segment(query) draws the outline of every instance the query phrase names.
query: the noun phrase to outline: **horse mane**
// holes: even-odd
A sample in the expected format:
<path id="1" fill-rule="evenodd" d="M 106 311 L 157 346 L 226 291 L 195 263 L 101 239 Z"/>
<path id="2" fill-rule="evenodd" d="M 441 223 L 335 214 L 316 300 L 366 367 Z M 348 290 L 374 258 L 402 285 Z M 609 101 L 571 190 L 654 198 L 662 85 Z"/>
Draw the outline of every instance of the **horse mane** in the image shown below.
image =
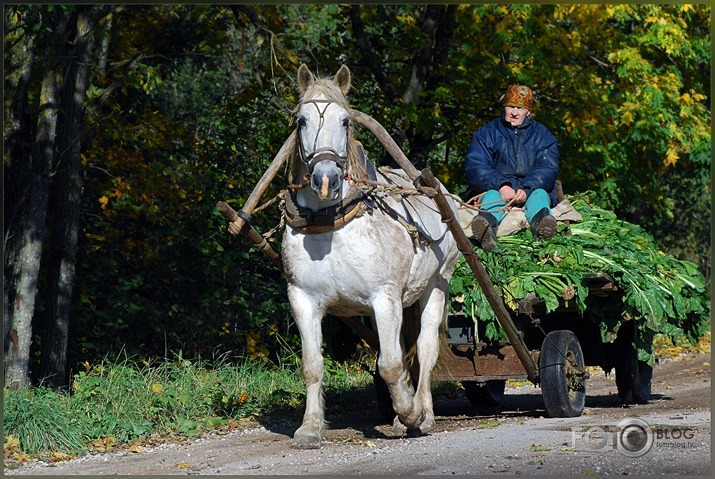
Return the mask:
<path id="1" fill-rule="evenodd" d="M 329 101 L 336 104 L 346 110 L 350 109 L 349 104 L 347 99 L 338 86 L 331 79 L 325 78 L 315 80 L 317 81 L 307 89 L 302 96 L 299 104 L 293 109 L 292 114 L 295 115 L 305 103 L 322 95 Z M 358 151 L 363 148 L 361 144 L 355 137 L 355 133 L 352 122 L 348 128 L 347 153 L 348 170 L 352 178 L 360 180 L 368 178 L 367 159 Z M 289 175 L 288 179 L 290 183 L 300 182 L 301 185 L 304 181 L 301 177 L 304 166 L 300 160 L 299 149 L 299 139 L 296 138 Z"/>

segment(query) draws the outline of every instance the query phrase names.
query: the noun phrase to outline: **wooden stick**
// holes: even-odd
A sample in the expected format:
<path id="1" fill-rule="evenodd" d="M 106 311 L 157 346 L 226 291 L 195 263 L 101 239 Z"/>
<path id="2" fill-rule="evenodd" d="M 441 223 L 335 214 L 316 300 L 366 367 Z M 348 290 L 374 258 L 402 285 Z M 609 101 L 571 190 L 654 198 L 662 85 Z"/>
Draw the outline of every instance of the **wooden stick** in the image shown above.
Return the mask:
<path id="1" fill-rule="evenodd" d="M 413 181 L 419 176 L 419 172 L 409 160 L 382 125 L 369 115 L 355 110 L 349 110 L 353 120 L 368 128 L 378 139 L 386 150 Z"/>
<path id="2" fill-rule="evenodd" d="M 283 266 L 281 257 L 271 246 L 262 235 L 261 235 L 248 223 L 247 228 L 242 228 L 241 233 L 247 236 L 262 252 L 266 254 L 273 263 L 283 272 Z M 232 223 L 240 219 L 237 212 L 229 205 L 223 201 L 219 201 L 216 207 L 222 215 Z"/>
<path id="3" fill-rule="evenodd" d="M 254 188 L 246 202 L 240 210 L 240 214 L 234 211 L 236 214 L 233 220 L 229 224 L 229 230 L 233 235 L 238 235 L 249 220 L 250 216 L 253 212 L 260 201 L 267 188 L 294 149 L 297 132 L 294 130 L 278 152 L 273 161 Z"/>
<path id="4" fill-rule="evenodd" d="M 439 182 L 433 175 L 430 169 L 426 167 L 421 174 L 421 178 L 428 187 L 427 193 L 434 201 L 441 213 L 443 220 L 447 225 L 456 241 L 459 249 L 476 278 L 506 335 L 525 369 L 528 377 L 534 384 L 538 383 L 539 372 L 535 362 L 521 335 L 514 324 L 501 298 L 496 291 L 483 265 L 474 252 L 470 240 L 466 235 L 440 188 Z"/>

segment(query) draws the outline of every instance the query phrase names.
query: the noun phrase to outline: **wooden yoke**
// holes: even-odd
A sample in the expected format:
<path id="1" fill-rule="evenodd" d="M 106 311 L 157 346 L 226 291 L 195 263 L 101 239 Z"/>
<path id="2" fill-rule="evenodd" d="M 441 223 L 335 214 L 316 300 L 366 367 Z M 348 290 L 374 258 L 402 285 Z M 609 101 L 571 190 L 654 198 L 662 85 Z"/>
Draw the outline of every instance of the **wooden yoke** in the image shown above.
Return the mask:
<path id="1" fill-rule="evenodd" d="M 409 177 L 413 181 L 419 176 L 419 172 L 404 154 L 386 130 L 372 117 L 356 110 L 349 110 L 353 120 L 368 128 L 378 139 L 386 150 Z"/>
<path id="2" fill-rule="evenodd" d="M 269 185 L 294 149 L 297 134 L 295 129 L 278 152 L 276 156 L 255 187 L 243 207 L 237 212 L 226 203 L 222 201 L 217 202 L 216 208 L 229 222 L 228 230 L 231 234 L 236 235 L 243 233 L 262 251 L 266 254 L 273 263 L 282 271 L 283 267 L 281 257 L 270 245 L 263 236 L 258 233 L 250 224 L 251 216 Z M 248 225 L 247 229 L 243 230 Z"/>
<path id="3" fill-rule="evenodd" d="M 271 164 L 265 172 L 252 192 L 243 207 L 237 212 L 234 211 L 235 215 L 232 219 L 228 218 L 230 222 L 229 227 L 229 231 L 234 235 L 240 234 L 245 224 L 250 222 L 251 216 L 261 199 L 267 188 L 294 149 L 297 132 L 294 130 L 279 151 Z"/>

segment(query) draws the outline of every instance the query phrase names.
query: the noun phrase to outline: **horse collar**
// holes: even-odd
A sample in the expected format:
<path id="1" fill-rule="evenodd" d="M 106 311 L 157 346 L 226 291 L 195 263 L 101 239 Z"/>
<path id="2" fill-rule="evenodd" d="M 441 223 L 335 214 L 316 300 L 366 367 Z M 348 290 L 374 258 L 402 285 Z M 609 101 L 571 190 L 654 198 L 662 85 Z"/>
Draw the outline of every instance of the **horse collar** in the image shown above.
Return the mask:
<path id="1" fill-rule="evenodd" d="M 286 196 L 284 215 L 287 224 L 304 234 L 312 234 L 328 232 L 337 229 L 352 220 L 362 215 L 367 207 L 363 192 L 353 187 L 349 191 L 345 198 L 335 205 L 315 211 L 297 204 L 294 191 L 289 190 Z"/>

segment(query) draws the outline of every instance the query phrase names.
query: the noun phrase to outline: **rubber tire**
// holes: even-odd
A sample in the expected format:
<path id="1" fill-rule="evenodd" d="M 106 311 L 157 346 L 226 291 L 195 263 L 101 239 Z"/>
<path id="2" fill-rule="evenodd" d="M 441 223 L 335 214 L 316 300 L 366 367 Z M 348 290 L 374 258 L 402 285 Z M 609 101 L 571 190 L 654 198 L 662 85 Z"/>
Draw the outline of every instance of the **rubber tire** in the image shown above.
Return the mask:
<path id="1" fill-rule="evenodd" d="M 652 377 L 653 371 L 652 367 L 645 362 L 638 360 L 636 351 L 630 343 L 618 345 L 616 351 L 615 378 L 618 394 L 623 404 L 646 404 L 650 400 L 651 394 Z"/>
<path id="2" fill-rule="evenodd" d="M 579 417 L 582 413 L 585 405 L 586 389 L 585 379 L 581 379 L 575 387 L 569 385 L 571 379 L 568 364 L 571 360 L 579 368 L 583 370 L 585 366 L 583 353 L 577 338 L 570 330 L 557 330 L 548 333 L 543 342 L 539 360 L 539 365 L 541 389 L 547 415 L 554 418 Z"/>
<path id="3" fill-rule="evenodd" d="M 503 402 L 506 380 L 490 380 L 481 384 L 475 381 L 463 381 L 462 384 L 465 390 L 465 395 L 473 407 L 493 407 L 498 406 Z"/>

